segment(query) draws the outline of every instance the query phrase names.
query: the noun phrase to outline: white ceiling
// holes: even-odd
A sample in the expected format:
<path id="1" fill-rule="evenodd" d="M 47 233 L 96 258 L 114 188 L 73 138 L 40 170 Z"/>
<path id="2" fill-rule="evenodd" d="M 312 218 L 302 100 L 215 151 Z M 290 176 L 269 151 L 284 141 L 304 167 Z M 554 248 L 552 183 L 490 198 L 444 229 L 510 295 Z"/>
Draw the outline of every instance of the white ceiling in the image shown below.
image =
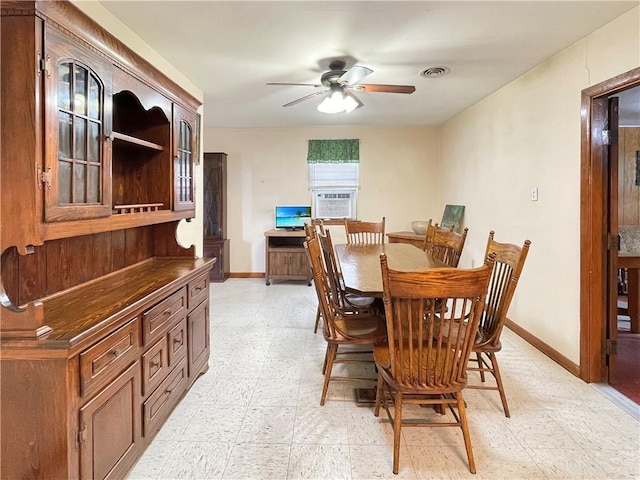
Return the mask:
<path id="1" fill-rule="evenodd" d="M 637 5 L 639 1 L 483 1 L 276 1 L 123 1 L 101 0 L 101 4 L 172 64 L 205 93 L 204 127 L 279 127 L 333 125 L 437 125 L 468 107 L 586 35 Z M 375 71 L 363 83 L 416 85 L 414 94 L 356 93 L 364 106 L 348 114 L 327 115 L 316 111 L 322 95 L 283 109 L 284 104 L 315 91 L 313 86 L 266 86 L 266 82 L 319 83 L 321 73 L 327 69 L 327 58 L 346 56 Z M 425 67 L 447 65 L 452 71 L 446 76 L 435 79 L 421 78 L 418 73 Z"/>

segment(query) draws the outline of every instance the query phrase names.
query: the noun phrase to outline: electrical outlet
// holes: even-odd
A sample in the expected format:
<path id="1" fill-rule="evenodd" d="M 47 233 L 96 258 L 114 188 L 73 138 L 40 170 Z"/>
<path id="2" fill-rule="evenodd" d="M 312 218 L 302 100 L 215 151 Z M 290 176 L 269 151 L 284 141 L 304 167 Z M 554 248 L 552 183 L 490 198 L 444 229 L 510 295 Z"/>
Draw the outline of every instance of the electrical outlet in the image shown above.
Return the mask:
<path id="1" fill-rule="evenodd" d="M 538 187 L 533 187 L 531 191 L 531 200 L 534 201 L 538 201 Z"/>

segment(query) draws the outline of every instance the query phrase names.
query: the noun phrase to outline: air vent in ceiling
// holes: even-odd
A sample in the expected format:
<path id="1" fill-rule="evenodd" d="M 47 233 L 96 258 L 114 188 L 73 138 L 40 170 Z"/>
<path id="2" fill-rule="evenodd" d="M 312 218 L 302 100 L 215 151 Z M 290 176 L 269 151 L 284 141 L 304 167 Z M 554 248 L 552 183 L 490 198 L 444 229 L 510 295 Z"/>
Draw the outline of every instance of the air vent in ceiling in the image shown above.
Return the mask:
<path id="1" fill-rule="evenodd" d="M 450 68 L 445 66 L 436 66 L 434 67 L 429 67 L 425 69 L 420 72 L 420 76 L 427 78 L 438 78 L 446 75 L 450 72 Z"/>

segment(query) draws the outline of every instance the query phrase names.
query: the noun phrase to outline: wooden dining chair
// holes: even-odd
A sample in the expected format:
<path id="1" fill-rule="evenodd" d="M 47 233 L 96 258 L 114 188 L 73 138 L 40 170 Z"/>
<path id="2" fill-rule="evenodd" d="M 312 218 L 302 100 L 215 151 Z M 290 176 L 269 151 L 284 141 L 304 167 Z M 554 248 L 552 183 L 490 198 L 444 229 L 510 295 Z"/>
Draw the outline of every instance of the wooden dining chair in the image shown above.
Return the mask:
<path id="1" fill-rule="evenodd" d="M 385 218 L 384 216 L 380 222 L 358 221 L 344 219 L 345 231 L 347 239 L 347 243 L 352 244 L 383 244 L 385 241 Z"/>
<path id="2" fill-rule="evenodd" d="M 486 249 L 485 256 L 494 255 L 494 261 L 493 268 L 485 302 L 485 307 L 481 316 L 478 333 L 473 348 L 475 355 L 470 358 L 470 364 L 478 367 L 469 366 L 467 371 L 478 371 L 482 385 L 470 385 L 466 388 L 489 390 L 498 390 L 506 417 L 511 417 L 496 356 L 501 349 L 500 335 L 505 323 L 507 313 L 525 262 L 531 242 L 526 239 L 522 247 L 512 244 L 495 242 L 494 237 L 494 231 L 490 231 Z M 495 385 L 485 385 L 485 373 L 491 373 L 495 380 Z"/>
<path id="3" fill-rule="evenodd" d="M 453 226 L 449 228 L 439 227 L 436 224 L 431 231 L 431 237 L 425 236 L 425 242 L 422 249 L 431 256 L 442 261 L 452 267 L 457 267 L 461 256 L 469 228 L 465 228 L 462 233 L 453 232 Z M 429 235 L 429 228 L 426 234 Z"/>
<path id="4" fill-rule="evenodd" d="M 371 297 L 360 296 L 346 292 L 343 279 L 339 267 L 329 229 L 316 232 L 319 241 L 328 278 L 331 288 L 331 293 L 336 302 L 345 312 L 352 313 L 365 313 L 374 311 L 374 307 L 375 298 Z M 320 304 L 318 309 L 314 331 L 316 333 L 322 313 Z"/>
<path id="5" fill-rule="evenodd" d="M 337 376 L 332 376 L 333 365 L 337 363 L 373 363 L 370 356 L 372 349 L 367 350 L 348 348 L 355 346 L 371 346 L 376 342 L 384 341 L 386 334 L 386 325 L 383 318 L 370 312 L 350 311 L 344 309 L 336 302 L 327 273 L 318 237 L 306 239 L 305 244 L 312 266 L 312 270 L 318 301 L 322 309 L 323 333 L 327 346 L 322 372 L 324 376 L 324 382 L 321 396 L 320 405 L 324 405 L 330 381 L 361 381 L 375 382 L 375 377 Z M 369 358 L 362 359 L 363 354 L 369 353 Z"/>
<path id="6" fill-rule="evenodd" d="M 476 472 L 462 391 L 467 379 L 466 368 L 476 334 L 491 269 L 490 261 L 476 269 L 441 268 L 422 271 L 396 271 L 389 269 L 384 253 L 380 258 L 383 282 L 388 341 L 374 344 L 374 358 L 378 371 L 378 381 L 374 414 L 378 416 L 382 404 L 394 429 L 393 473 L 398 473 L 401 428 L 409 426 L 436 427 L 458 427 L 462 430 L 470 471 Z M 403 416 L 404 404 L 432 405 L 444 416 L 447 406 L 452 416 L 438 421 L 439 416 L 407 419 Z"/>

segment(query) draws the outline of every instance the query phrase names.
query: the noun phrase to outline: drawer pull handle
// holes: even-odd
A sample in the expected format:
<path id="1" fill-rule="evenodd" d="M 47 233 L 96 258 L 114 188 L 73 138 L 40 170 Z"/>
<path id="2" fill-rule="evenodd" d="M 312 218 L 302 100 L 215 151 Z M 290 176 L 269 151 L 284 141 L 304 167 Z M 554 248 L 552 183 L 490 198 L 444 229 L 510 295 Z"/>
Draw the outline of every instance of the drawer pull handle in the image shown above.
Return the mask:
<path id="1" fill-rule="evenodd" d="M 164 312 L 163 310 L 163 315 L 168 317 L 169 316 L 173 313 L 171 309 L 169 308 L 167 308 Z"/>
<path id="2" fill-rule="evenodd" d="M 118 349 L 114 350 L 111 353 L 115 359 L 116 358 L 120 355 L 121 351 L 117 350 Z"/>
<path id="3" fill-rule="evenodd" d="M 149 364 L 153 367 L 157 368 L 162 366 L 162 365 L 161 361 L 153 361 Z"/>
<path id="4" fill-rule="evenodd" d="M 181 345 L 183 344 L 183 340 L 180 338 L 174 338 L 173 341 L 174 345 L 176 344 Z"/>
<path id="5" fill-rule="evenodd" d="M 195 286 L 195 291 L 198 292 L 202 291 L 204 288 L 204 286 L 197 286 L 196 288 Z"/>
<path id="6" fill-rule="evenodd" d="M 170 395 L 172 393 L 172 389 L 166 389 L 165 393 L 166 395 Z"/>

